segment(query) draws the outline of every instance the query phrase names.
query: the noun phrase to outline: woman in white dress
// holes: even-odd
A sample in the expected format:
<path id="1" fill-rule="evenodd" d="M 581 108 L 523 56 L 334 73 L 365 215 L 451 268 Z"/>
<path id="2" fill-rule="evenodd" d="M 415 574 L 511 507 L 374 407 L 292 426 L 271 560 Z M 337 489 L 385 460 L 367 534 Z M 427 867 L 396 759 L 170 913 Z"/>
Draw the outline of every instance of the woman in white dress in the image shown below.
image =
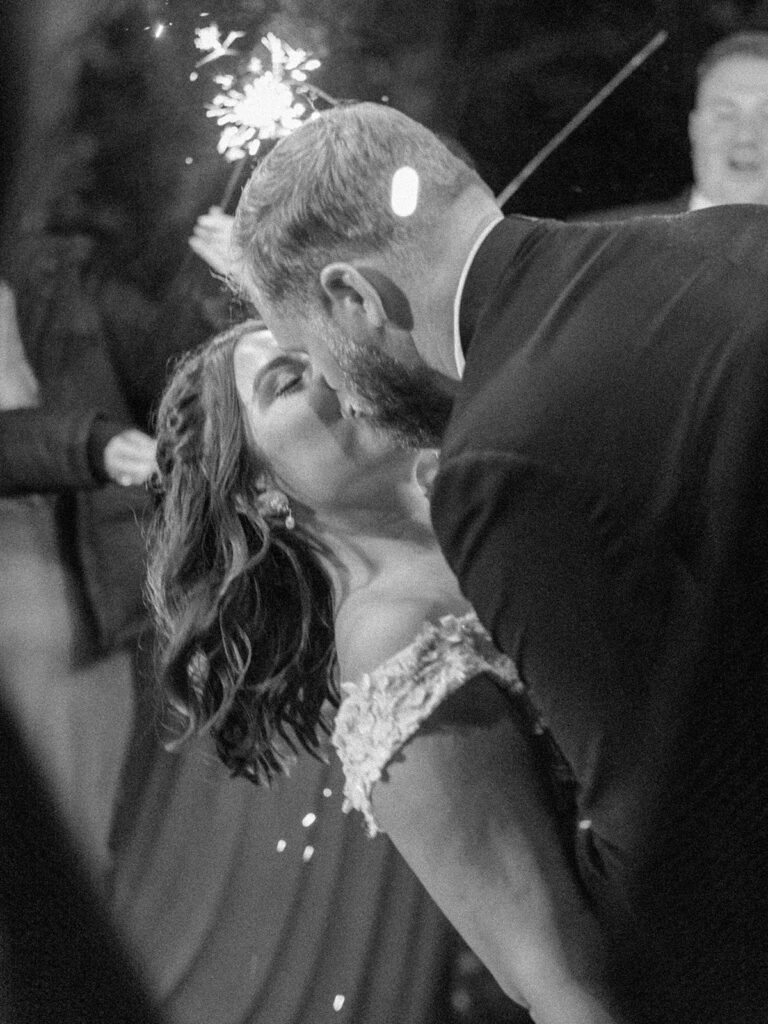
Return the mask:
<path id="1" fill-rule="evenodd" d="M 567 775 L 511 664 L 495 650 L 459 591 L 433 537 L 423 476 L 432 454 L 404 450 L 361 418 L 343 418 L 336 395 L 312 371 L 306 354 L 281 351 L 256 321 L 235 328 L 184 359 L 169 382 L 158 416 L 159 505 L 152 535 L 149 590 L 161 631 L 160 667 L 167 701 L 179 724 L 178 741 L 209 729 L 231 773 L 262 783 L 289 765 L 292 751 L 302 747 L 322 755 L 329 732 L 345 770 L 347 805 L 363 812 L 370 833 L 386 832 L 436 901 L 512 999 L 525 1006 L 535 1021 L 556 1024 L 604 1024 L 622 1019 L 614 1001 L 609 946 L 587 904 L 571 869 L 569 841 L 574 829 Z"/>

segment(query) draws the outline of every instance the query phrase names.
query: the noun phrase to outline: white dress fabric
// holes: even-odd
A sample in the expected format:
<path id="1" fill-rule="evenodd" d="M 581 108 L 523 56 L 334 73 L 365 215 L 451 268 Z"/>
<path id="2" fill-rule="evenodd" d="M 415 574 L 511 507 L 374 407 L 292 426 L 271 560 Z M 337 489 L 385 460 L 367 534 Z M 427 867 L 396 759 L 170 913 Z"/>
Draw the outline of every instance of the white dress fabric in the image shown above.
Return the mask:
<path id="1" fill-rule="evenodd" d="M 511 660 L 497 650 L 473 611 L 459 617 L 446 615 L 437 624 L 426 623 L 412 643 L 356 682 L 346 682 L 341 685 L 342 700 L 334 722 L 333 743 L 339 755 L 345 774 L 344 810 L 356 809 L 364 815 L 371 837 L 380 832 L 371 809 L 371 790 L 389 762 L 445 699 L 471 679 L 482 673 L 492 674 L 509 694 L 524 697 L 524 687 Z M 534 719 L 531 732 L 541 733 L 544 727 Z"/>

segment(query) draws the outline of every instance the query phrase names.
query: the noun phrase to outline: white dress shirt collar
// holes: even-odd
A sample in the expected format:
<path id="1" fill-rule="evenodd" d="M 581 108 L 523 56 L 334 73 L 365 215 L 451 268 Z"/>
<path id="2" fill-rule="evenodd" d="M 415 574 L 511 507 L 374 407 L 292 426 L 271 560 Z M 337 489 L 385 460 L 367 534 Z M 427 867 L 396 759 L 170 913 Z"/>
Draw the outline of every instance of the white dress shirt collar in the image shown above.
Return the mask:
<path id="1" fill-rule="evenodd" d="M 453 321 L 454 341 L 454 356 L 459 378 L 463 377 L 465 366 L 465 360 L 461 343 L 459 320 L 460 316 L 460 306 L 464 288 L 469 271 L 476 254 L 485 239 L 492 229 L 505 217 L 501 213 L 499 216 L 486 226 L 476 239 L 468 255 L 460 277 L 454 301 Z"/>

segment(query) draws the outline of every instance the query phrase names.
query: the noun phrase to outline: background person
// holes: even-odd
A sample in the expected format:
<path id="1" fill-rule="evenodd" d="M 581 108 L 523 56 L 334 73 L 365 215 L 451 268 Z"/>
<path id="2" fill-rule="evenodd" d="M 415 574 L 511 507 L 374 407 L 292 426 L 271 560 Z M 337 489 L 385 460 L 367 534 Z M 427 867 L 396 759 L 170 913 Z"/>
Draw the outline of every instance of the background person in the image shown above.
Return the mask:
<path id="1" fill-rule="evenodd" d="M 723 38 L 707 50 L 698 65 L 695 104 L 689 115 L 688 130 L 693 177 L 693 184 L 681 194 L 662 201 L 627 206 L 600 212 L 599 219 L 654 214 L 672 214 L 726 203 L 748 203 L 765 204 L 768 200 L 768 31 L 743 31 Z M 596 213 L 579 214 L 580 219 L 595 219 Z"/>
<path id="2" fill-rule="evenodd" d="M 142 485 L 154 471 L 154 440 L 134 427 L 106 348 L 102 321 L 85 285 L 92 248 L 84 236 L 30 235 L 17 246 L 12 272 L 14 289 L 20 297 L 18 321 L 14 291 L 2 285 L 2 383 L 0 387 L 0 563 L 0 661 L 7 691 L 89 863 L 103 885 L 112 864 L 109 836 L 133 720 L 136 691 L 136 646 L 147 624 L 142 592 L 144 553 L 140 522 L 148 500 Z"/>

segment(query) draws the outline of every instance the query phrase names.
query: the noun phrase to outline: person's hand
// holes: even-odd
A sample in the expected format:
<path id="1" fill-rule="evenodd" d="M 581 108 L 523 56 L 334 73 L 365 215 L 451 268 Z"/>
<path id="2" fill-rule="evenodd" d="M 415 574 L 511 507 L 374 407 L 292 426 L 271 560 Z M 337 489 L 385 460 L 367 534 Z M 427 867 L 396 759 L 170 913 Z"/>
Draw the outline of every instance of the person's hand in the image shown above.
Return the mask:
<path id="1" fill-rule="evenodd" d="M 5 410 L 34 407 L 39 404 L 39 385 L 25 355 L 18 325 L 15 298 L 13 291 L 6 281 L 0 281 L 0 409 Z"/>
<path id="2" fill-rule="evenodd" d="M 189 241 L 190 248 L 216 272 L 229 279 L 233 272 L 232 232 L 234 217 L 226 214 L 218 207 L 214 206 L 198 218 L 193 229 L 193 233 Z"/>
<path id="3" fill-rule="evenodd" d="M 105 470 L 110 479 L 121 486 L 141 485 L 147 481 L 156 470 L 156 441 L 151 437 L 136 428 L 130 428 L 111 438 L 105 447 L 103 455 Z"/>

